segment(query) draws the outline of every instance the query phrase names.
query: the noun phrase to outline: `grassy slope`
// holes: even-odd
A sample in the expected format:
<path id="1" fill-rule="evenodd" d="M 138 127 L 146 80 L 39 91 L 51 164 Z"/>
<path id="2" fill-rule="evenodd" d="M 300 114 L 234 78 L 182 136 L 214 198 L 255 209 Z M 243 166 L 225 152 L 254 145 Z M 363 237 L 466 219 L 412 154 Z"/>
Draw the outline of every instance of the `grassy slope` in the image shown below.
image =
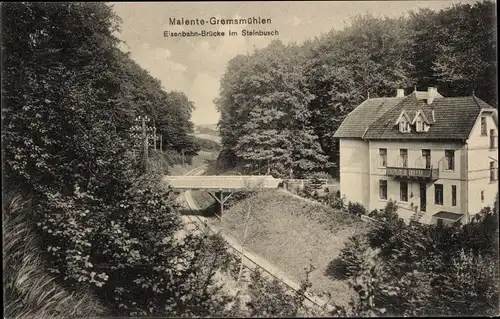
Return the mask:
<path id="1" fill-rule="evenodd" d="M 336 279 L 330 272 L 329 264 L 337 257 L 347 238 L 357 232 L 365 232 L 369 226 L 356 217 L 344 212 L 334 210 L 321 205 L 306 202 L 278 191 L 261 192 L 253 198 L 249 198 L 237 203 L 226 212 L 222 224 L 215 219 L 214 221 L 237 239 L 242 240 L 245 226 L 244 219 L 250 205 L 251 213 L 246 246 L 250 249 L 268 260 L 287 273 L 297 281 L 303 279 L 305 269 L 312 263 L 316 269 L 310 274 L 310 279 L 313 284 L 313 292 L 318 293 L 325 291 L 329 292 L 335 302 L 346 305 L 352 293 L 346 282 Z"/>

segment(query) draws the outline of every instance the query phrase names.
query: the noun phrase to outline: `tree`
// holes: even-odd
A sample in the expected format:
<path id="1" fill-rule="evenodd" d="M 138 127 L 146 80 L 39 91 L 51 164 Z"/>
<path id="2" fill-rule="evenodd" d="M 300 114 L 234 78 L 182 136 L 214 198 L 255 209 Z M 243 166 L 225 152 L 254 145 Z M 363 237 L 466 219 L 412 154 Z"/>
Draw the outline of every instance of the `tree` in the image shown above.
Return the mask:
<path id="1" fill-rule="evenodd" d="M 310 113 L 307 107 L 311 97 L 307 90 L 303 70 L 303 55 L 300 48 L 292 45 L 286 46 L 276 40 L 270 46 L 247 57 L 238 57 L 231 63 L 222 81 L 221 97 L 217 102 L 221 111 L 220 125 L 223 144 L 234 152 L 240 161 L 249 165 L 251 171 L 261 167 L 270 167 L 273 172 L 280 176 L 288 176 L 290 168 L 298 175 L 324 168 L 327 162 L 310 122 Z"/>
<path id="2" fill-rule="evenodd" d="M 448 96 L 458 96 L 475 94 L 492 105 L 496 105 L 495 76 L 497 71 L 496 54 L 496 41 L 495 30 L 496 16 L 493 2 L 487 0 L 472 4 L 458 4 L 434 13 L 427 9 L 411 14 L 409 24 L 416 30 L 413 46 L 416 69 L 418 78 L 423 79 L 421 85 L 438 85 L 441 92 Z"/>
<path id="3" fill-rule="evenodd" d="M 191 120 L 191 114 L 194 109 L 194 104 L 181 92 L 177 92 L 173 91 L 164 96 L 163 103 L 157 105 L 157 117 L 156 126 L 163 138 L 164 149 L 170 149 L 179 152 L 184 152 L 185 155 L 191 157 L 197 154 L 200 149 L 196 143 L 192 135 L 194 126 Z"/>
<path id="4" fill-rule="evenodd" d="M 17 183 L 41 193 L 47 188 L 65 193 L 71 193 L 75 186 L 93 190 L 102 196 L 119 191 L 120 183 L 127 165 L 123 156 L 128 143 L 128 134 L 123 128 L 128 120 L 124 106 L 116 102 L 120 90 L 119 79 L 113 71 L 118 67 L 115 61 L 117 40 L 112 34 L 117 28 L 117 18 L 108 6 L 100 4 L 44 3 L 25 3 L 21 4 L 3 4 L 6 19 L 2 19 L 4 40 L 2 46 L 5 80 L 2 85 L 4 109 L 2 113 L 5 129 L 2 133 L 5 149 L 5 163 L 6 181 Z"/>
<path id="5" fill-rule="evenodd" d="M 100 3 L 34 3 L 8 4 L 2 6 L 6 19 L 2 19 L 3 34 L 2 51 L 5 79 L 2 83 L 4 108 L 1 116 L 7 129 L 1 133 L 5 147 L 6 180 L 11 190 L 16 184 L 33 194 L 32 217 L 41 240 L 39 248 L 46 253 L 51 272 L 68 292 L 91 289 L 119 315 L 139 314 L 143 315 L 194 316 L 223 313 L 228 298 L 214 281 L 215 272 L 225 261 L 225 247 L 219 237 L 191 234 L 176 242 L 175 237 L 182 226 L 171 192 L 160 189 L 156 181 L 146 181 L 134 188 L 135 173 L 126 152 L 132 145 L 128 129 L 136 113 L 150 113 L 156 116 L 156 102 L 169 97 L 158 87 L 158 83 L 115 47 L 119 42 L 113 35 L 119 24 L 110 6 Z M 185 110 L 181 116 L 186 131 L 189 110 Z"/>
<path id="6" fill-rule="evenodd" d="M 356 16 L 349 26 L 340 31 L 332 31 L 323 36 L 311 46 L 306 68 L 309 88 L 314 97 L 311 101 L 309 108 L 312 113 L 312 121 L 316 133 L 319 137 L 322 148 L 327 151 L 331 162 L 338 163 L 338 140 L 334 139 L 333 135 L 349 112 L 350 112 L 366 98 L 368 93 L 372 97 L 394 96 L 395 88 L 404 88 L 409 86 L 415 81 L 409 75 L 413 67 L 410 52 L 411 31 L 403 18 L 376 18 L 370 15 Z"/>

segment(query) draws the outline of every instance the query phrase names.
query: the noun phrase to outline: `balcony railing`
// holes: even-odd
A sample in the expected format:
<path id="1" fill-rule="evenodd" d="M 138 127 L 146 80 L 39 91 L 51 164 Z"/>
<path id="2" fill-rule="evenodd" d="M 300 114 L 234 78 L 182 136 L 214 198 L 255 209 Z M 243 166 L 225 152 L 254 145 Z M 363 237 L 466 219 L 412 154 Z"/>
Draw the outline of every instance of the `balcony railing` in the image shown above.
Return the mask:
<path id="1" fill-rule="evenodd" d="M 385 175 L 395 177 L 405 178 L 412 179 L 410 178 L 421 179 L 435 180 L 439 179 L 439 170 L 431 168 L 418 168 L 396 167 L 387 167 Z"/>

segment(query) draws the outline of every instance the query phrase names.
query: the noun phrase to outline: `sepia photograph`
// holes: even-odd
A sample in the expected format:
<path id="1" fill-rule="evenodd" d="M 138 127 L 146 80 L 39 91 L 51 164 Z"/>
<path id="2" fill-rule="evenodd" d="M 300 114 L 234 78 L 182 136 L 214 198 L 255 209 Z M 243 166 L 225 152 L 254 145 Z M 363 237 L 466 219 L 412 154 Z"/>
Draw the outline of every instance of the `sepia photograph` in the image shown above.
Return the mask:
<path id="1" fill-rule="evenodd" d="M 499 205 L 498 170 L 497 12 L 495 0 L 384 1 L 1 2 L 1 96 L 3 265 L 4 319 L 127 318 L 443 317 L 489 317 L 500 316 Z"/>

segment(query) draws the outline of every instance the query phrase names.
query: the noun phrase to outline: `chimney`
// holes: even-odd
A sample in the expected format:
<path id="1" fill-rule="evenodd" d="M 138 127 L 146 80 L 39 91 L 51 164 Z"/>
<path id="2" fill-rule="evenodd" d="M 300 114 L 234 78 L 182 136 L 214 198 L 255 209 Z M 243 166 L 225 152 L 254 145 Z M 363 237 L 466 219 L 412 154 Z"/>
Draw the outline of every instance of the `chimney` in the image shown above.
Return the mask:
<path id="1" fill-rule="evenodd" d="M 400 98 L 404 97 L 404 89 L 398 88 L 397 91 L 397 96 L 395 97 Z"/>
<path id="2" fill-rule="evenodd" d="M 435 87 L 428 87 L 428 91 L 427 104 L 430 105 L 434 100 L 437 94 L 437 88 Z"/>

